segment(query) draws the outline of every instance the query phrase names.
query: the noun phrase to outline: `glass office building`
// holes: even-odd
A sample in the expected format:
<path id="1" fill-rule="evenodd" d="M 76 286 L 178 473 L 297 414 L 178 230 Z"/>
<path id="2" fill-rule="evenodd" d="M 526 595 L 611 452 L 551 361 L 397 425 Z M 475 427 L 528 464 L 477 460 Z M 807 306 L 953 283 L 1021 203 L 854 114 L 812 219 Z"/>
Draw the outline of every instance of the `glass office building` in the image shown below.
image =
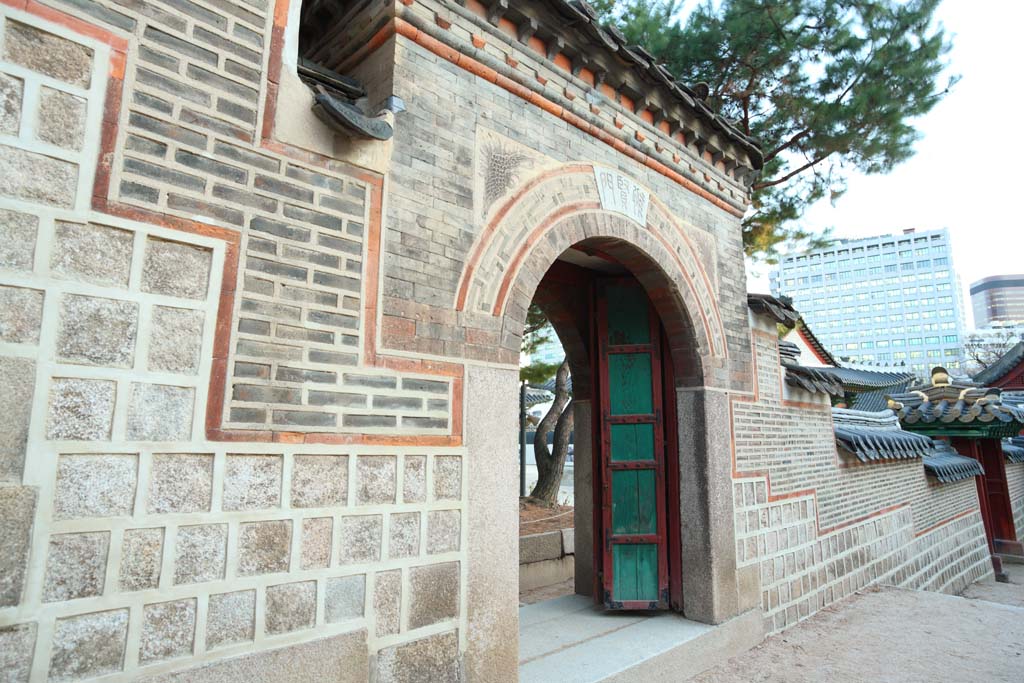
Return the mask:
<path id="1" fill-rule="evenodd" d="M 770 275 L 772 294 L 789 296 L 815 334 L 835 356 L 854 362 L 884 365 L 903 365 L 923 379 L 936 364 L 957 370 L 963 361 L 964 311 L 958 278 L 954 269 L 948 230 L 943 229 L 851 240 L 840 240 L 825 248 L 798 255 L 784 257 Z"/>

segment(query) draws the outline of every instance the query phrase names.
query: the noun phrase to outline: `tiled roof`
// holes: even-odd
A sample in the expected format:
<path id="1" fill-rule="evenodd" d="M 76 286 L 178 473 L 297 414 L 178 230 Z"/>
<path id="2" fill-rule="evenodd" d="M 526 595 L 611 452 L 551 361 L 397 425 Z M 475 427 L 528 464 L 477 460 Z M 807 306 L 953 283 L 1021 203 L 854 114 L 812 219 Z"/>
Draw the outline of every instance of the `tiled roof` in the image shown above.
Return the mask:
<path id="1" fill-rule="evenodd" d="M 747 294 L 749 308 L 757 314 L 764 315 L 773 319 L 777 323 L 790 327 L 796 324 L 801 318 L 800 314 L 792 305 L 791 300 L 787 297 L 777 297 L 767 294 Z"/>
<path id="2" fill-rule="evenodd" d="M 934 477 L 941 483 L 949 483 L 985 474 L 981 464 L 975 459 L 958 454 L 947 442 L 940 440 L 934 440 L 931 452 L 922 460 L 927 474 Z"/>
<path id="3" fill-rule="evenodd" d="M 1024 437 L 1016 437 L 1002 442 L 1002 449 L 1007 461 L 1013 463 L 1024 463 Z"/>
<path id="4" fill-rule="evenodd" d="M 996 383 L 1024 361 L 1024 341 L 1021 341 L 1012 348 L 995 362 L 987 368 L 974 377 L 975 381 L 984 385 L 990 385 Z"/>
<path id="5" fill-rule="evenodd" d="M 897 460 L 923 457 L 932 451 L 932 440 L 924 436 L 903 431 L 894 413 L 889 410 L 870 412 L 833 408 L 832 415 L 837 446 L 853 454 L 864 463 L 882 460 Z"/>
<path id="6" fill-rule="evenodd" d="M 788 385 L 814 393 L 821 393 L 836 397 L 843 397 L 845 393 L 842 383 L 831 374 L 824 372 L 827 368 L 822 368 L 792 365 L 788 365 L 786 369 L 785 381 Z"/>
<path id="7" fill-rule="evenodd" d="M 680 81 L 662 65 L 656 62 L 656 58 L 643 47 L 627 45 L 626 37 L 617 28 L 602 25 L 595 10 L 586 2 L 579 0 L 548 0 L 549 4 L 557 10 L 565 20 L 562 26 L 549 28 L 563 30 L 570 27 L 576 29 L 589 43 L 589 52 L 607 52 L 627 65 L 640 80 L 660 89 L 695 114 L 701 120 L 720 132 L 750 155 L 754 169 L 760 169 L 763 164 L 763 154 L 757 142 L 744 134 L 732 124 L 709 108 L 698 91 Z M 505 5 L 510 8 L 528 3 L 518 2 Z"/>
<path id="8" fill-rule="evenodd" d="M 1002 400 L 1000 389 L 969 387 L 961 385 L 948 384 L 924 387 L 905 393 L 890 395 L 889 407 L 894 410 L 904 424 L 1001 423 L 1009 424 L 1015 422 L 1024 424 L 1024 404 Z"/>

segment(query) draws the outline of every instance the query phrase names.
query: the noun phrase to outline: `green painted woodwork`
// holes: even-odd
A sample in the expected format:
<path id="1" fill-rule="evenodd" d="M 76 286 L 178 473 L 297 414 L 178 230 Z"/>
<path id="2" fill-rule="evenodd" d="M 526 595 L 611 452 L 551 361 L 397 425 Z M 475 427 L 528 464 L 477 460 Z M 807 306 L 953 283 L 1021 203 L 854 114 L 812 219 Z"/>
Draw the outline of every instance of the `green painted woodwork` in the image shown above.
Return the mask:
<path id="1" fill-rule="evenodd" d="M 636 344 L 650 344 L 650 331 L 649 310 L 645 293 L 641 288 L 635 285 L 613 285 L 605 287 L 607 315 L 608 342 L 613 345 Z"/>
<path id="2" fill-rule="evenodd" d="M 655 460 L 654 445 L 654 424 L 616 424 L 610 425 L 611 453 L 611 460 L 615 462 L 636 461 L 651 461 Z"/>
<path id="3" fill-rule="evenodd" d="M 608 377 L 609 409 L 611 415 L 649 414 L 653 412 L 653 394 L 651 356 L 647 353 L 608 354 Z"/>
<path id="4" fill-rule="evenodd" d="M 616 601 L 658 601 L 658 546 L 654 544 L 642 544 L 630 545 L 622 544 L 613 546 L 613 574 L 614 578 L 612 599 Z"/>
<path id="5" fill-rule="evenodd" d="M 617 535 L 657 534 L 657 497 L 655 473 L 651 468 L 642 470 L 624 470 L 612 471 L 612 533 Z"/>

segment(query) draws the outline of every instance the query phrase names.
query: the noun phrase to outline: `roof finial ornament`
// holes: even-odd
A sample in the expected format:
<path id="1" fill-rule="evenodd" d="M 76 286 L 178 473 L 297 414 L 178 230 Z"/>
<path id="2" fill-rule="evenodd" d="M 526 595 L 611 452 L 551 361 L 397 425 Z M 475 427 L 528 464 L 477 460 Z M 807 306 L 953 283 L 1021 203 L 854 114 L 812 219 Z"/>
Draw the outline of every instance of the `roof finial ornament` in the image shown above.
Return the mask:
<path id="1" fill-rule="evenodd" d="M 940 366 L 937 366 L 932 369 L 931 376 L 933 386 L 947 386 L 951 384 L 951 381 L 949 373 L 946 369 Z"/>
<path id="2" fill-rule="evenodd" d="M 710 88 L 707 82 L 698 82 L 692 86 L 693 91 L 697 98 L 703 101 L 706 100 L 710 93 Z"/>

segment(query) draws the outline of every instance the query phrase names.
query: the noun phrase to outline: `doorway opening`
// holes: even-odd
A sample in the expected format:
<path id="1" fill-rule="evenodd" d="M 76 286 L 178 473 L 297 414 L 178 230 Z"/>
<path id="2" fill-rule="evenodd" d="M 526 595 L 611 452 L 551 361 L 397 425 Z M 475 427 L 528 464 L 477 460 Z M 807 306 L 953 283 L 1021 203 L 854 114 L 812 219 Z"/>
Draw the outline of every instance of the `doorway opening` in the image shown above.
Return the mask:
<path id="1" fill-rule="evenodd" d="M 681 570 L 675 369 L 665 328 L 643 285 L 621 262 L 598 248 L 581 243 L 563 253 L 542 278 L 532 300 L 549 321 L 564 351 L 572 386 L 572 460 L 563 471 L 561 499 L 550 515 L 521 515 L 520 565 L 521 603 L 573 594 L 587 598 L 604 611 L 682 610 Z M 560 586 L 545 591 L 538 583 L 538 561 L 565 572 L 567 551 L 571 549 L 572 581 L 563 572 Z M 551 534 L 551 518 L 563 518 L 561 566 L 538 548 L 543 542 L 552 554 L 558 544 Z M 527 461 L 535 440 L 545 438 L 538 431 L 526 445 Z M 538 521 L 547 521 L 544 531 L 537 531 Z M 569 501 L 574 509 L 566 515 Z"/>

